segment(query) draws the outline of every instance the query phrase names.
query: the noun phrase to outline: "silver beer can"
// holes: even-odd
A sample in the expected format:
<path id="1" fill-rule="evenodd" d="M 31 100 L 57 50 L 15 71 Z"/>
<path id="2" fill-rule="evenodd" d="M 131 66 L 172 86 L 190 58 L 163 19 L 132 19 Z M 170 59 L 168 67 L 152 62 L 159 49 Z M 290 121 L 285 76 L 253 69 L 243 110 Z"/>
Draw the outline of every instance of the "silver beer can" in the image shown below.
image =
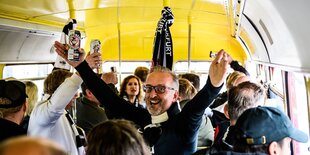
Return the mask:
<path id="1" fill-rule="evenodd" d="M 70 30 L 68 34 L 69 41 L 68 42 L 69 47 L 68 54 L 68 60 L 71 61 L 79 61 L 79 59 L 80 53 L 78 49 L 80 48 L 81 40 L 81 35 L 80 31 L 76 30 Z"/>

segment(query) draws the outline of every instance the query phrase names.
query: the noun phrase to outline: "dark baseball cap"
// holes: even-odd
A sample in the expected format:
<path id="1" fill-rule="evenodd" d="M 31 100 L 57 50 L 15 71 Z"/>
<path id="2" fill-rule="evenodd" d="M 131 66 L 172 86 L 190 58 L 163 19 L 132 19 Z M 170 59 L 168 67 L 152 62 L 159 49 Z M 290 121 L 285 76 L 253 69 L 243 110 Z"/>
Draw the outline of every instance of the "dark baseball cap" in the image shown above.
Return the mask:
<path id="1" fill-rule="evenodd" d="M 0 108 L 11 108 L 16 107 L 21 105 L 25 102 L 27 97 L 28 97 L 26 93 L 26 87 L 24 83 L 19 81 L 13 80 L 10 81 L 0 80 L 0 98 L 4 98 L 8 99 L 13 103 L 9 104 L 0 104 Z"/>
<path id="2" fill-rule="evenodd" d="M 251 108 L 245 111 L 238 119 L 235 125 L 236 131 L 236 142 L 249 145 L 254 145 L 269 144 L 274 141 L 279 141 L 287 137 L 289 137 L 294 140 L 305 143 L 309 140 L 307 134 L 301 131 L 296 128 L 294 128 L 288 116 L 281 111 L 275 108 L 271 107 L 262 107 L 260 106 L 255 108 Z"/>

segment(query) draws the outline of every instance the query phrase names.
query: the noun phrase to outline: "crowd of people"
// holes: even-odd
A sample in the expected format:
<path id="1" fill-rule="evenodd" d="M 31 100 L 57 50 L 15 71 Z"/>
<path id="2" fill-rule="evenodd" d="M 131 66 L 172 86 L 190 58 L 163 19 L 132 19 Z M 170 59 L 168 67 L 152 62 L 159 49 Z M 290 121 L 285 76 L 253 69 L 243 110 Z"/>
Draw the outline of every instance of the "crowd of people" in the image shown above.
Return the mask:
<path id="1" fill-rule="evenodd" d="M 74 73 L 61 69 L 55 70 L 47 76 L 44 82 L 44 96 L 40 102 L 37 95 L 38 89 L 35 84 L 29 81 L 23 82 L 16 80 L 0 80 L 0 155 L 27 154 L 33 154 L 60 155 L 64 154 L 73 155 L 153 155 L 230 154 L 281 154 L 279 155 L 290 154 L 290 141 L 295 140 L 301 142 L 308 142 L 308 136 L 294 127 L 287 116 L 280 110 L 264 105 L 266 96 L 264 88 L 260 85 L 250 80 L 250 74 L 223 50 L 219 52 L 211 64 L 206 84 L 201 89 L 199 76 L 192 73 L 177 75 L 167 68 L 155 65 L 151 73 L 147 67 L 139 67 L 122 81 L 119 91 L 114 87 L 117 83 L 117 75 L 113 72 L 97 75 L 93 70 L 101 64 L 101 53 L 95 52 L 86 56 L 84 49 L 79 49 L 80 57 L 79 61 L 69 61 L 65 52 L 67 47 L 55 41 L 56 52 L 78 71 Z M 226 92 L 219 93 L 226 79 Z M 75 110 L 76 120 L 72 118 L 72 108 L 75 104 Z M 226 77 L 229 66 L 235 70 Z M 78 93 L 80 87 L 83 92 L 79 98 Z M 210 109 L 211 113 L 205 109 Z"/>

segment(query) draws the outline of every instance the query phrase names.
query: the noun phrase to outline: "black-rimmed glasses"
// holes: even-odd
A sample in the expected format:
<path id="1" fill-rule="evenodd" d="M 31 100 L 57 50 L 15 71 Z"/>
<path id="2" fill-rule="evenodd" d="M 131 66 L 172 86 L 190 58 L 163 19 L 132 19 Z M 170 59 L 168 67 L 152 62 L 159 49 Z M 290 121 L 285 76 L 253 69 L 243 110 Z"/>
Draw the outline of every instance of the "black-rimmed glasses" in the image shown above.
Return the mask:
<path id="1" fill-rule="evenodd" d="M 166 89 L 173 90 L 177 90 L 174 88 L 161 85 L 155 86 L 148 85 L 144 85 L 143 88 L 143 90 L 147 93 L 151 93 L 152 89 L 154 89 L 156 93 L 161 94 L 165 93 Z"/>

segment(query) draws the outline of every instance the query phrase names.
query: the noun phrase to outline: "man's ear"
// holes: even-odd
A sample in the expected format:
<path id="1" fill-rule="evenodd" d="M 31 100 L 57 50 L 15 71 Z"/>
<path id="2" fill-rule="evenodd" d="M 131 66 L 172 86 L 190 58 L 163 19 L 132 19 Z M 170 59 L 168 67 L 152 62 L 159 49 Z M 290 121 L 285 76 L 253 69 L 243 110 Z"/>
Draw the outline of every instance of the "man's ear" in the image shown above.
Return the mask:
<path id="1" fill-rule="evenodd" d="M 27 101 L 27 99 L 22 106 L 21 109 L 24 113 L 26 115 L 28 114 L 26 114 L 29 107 L 28 103 L 29 104 Z"/>
<path id="2" fill-rule="evenodd" d="M 272 142 L 268 147 L 268 149 L 269 155 L 277 155 L 280 153 L 278 151 L 279 147 L 277 142 Z"/>
<path id="3" fill-rule="evenodd" d="M 89 89 L 85 89 L 87 90 L 85 91 L 87 96 L 89 96 L 93 95 L 91 91 Z"/>
<path id="4" fill-rule="evenodd" d="M 179 98 L 179 92 L 177 91 L 175 91 L 173 98 L 173 102 L 177 102 L 177 101 Z"/>
<path id="5" fill-rule="evenodd" d="M 224 114 L 227 119 L 230 119 L 228 111 L 228 103 L 226 102 L 224 106 Z"/>

